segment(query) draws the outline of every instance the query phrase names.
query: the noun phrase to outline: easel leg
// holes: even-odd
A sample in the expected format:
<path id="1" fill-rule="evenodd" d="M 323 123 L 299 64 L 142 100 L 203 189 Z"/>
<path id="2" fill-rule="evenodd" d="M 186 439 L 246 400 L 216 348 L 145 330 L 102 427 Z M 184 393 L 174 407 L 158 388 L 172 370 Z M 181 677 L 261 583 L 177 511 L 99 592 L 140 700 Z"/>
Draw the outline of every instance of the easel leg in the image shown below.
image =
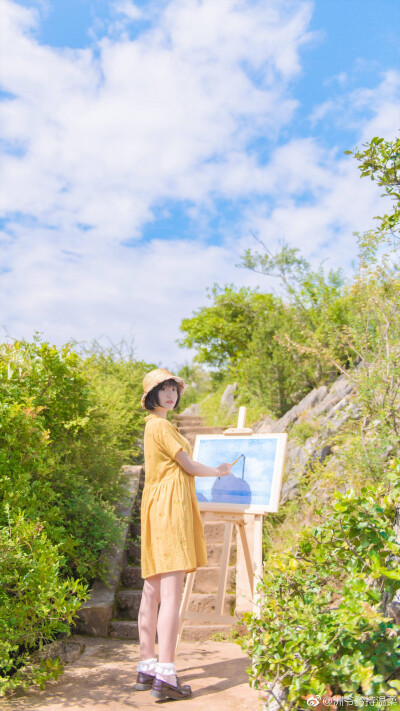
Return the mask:
<path id="1" fill-rule="evenodd" d="M 239 531 L 243 550 L 246 566 L 250 586 L 250 590 L 253 592 L 254 591 L 253 578 L 253 567 L 249 547 L 245 529 L 245 524 L 244 520 L 242 520 L 237 522 L 237 524 Z"/>
<path id="2" fill-rule="evenodd" d="M 257 584 L 262 581 L 263 577 L 262 541 L 263 525 L 263 515 L 255 515 L 254 522 L 254 570 L 253 593 L 253 613 L 256 614 L 260 611 L 260 593 L 257 592 Z"/>
<path id="3" fill-rule="evenodd" d="M 224 604 L 226 587 L 228 571 L 229 559 L 231 544 L 233 526 L 233 522 L 225 522 L 225 527 L 221 560 L 220 567 L 220 571 L 215 611 L 217 615 L 223 615 Z"/>

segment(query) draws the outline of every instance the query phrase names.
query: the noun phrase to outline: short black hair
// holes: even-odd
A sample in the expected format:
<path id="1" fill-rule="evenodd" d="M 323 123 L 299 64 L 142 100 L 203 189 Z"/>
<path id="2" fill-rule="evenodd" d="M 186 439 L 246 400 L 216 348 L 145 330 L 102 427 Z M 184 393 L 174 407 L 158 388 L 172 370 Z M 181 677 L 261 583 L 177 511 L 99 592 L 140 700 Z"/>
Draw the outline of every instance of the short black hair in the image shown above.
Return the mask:
<path id="1" fill-rule="evenodd" d="M 158 398 L 158 393 L 163 387 L 167 385 L 171 385 L 175 386 L 178 395 L 176 403 L 173 409 L 177 408 L 179 404 L 181 395 L 179 385 L 177 381 L 173 379 L 168 380 L 164 381 L 152 389 L 147 395 L 144 402 L 145 409 L 151 411 L 160 406 Z"/>

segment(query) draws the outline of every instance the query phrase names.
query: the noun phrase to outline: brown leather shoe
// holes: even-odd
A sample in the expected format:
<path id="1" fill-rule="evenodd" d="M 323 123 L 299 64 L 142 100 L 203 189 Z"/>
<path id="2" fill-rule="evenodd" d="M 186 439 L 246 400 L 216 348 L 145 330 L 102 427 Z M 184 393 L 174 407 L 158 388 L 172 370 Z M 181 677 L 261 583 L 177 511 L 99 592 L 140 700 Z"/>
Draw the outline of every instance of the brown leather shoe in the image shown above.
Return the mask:
<path id="1" fill-rule="evenodd" d="M 177 700 L 189 698 L 192 694 L 191 687 L 188 685 L 180 685 L 179 681 L 177 676 L 177 686 L 169 684 L 157 678 L 156 677 L 153 683 L 151 693 L 152 696 L 159 700 L 172 699 Z"/>
<path id="2" fill-rule="evenodd" d="M 139 671 L 137 674 L 137 679 L 136 684 L 134 688 L 136 690 L 151 690 L 152 686 L 156 676 Z"/>

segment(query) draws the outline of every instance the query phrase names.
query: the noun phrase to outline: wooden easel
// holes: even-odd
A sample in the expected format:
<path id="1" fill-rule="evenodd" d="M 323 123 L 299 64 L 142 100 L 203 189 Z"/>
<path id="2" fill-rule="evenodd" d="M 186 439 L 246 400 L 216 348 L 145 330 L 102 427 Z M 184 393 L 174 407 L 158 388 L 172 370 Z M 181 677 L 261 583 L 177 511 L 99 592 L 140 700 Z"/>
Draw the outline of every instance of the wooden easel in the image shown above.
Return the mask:
<path id="1" fill-rule="evenodd" d="M 215 611 L 209 613 L 189 611 L 188 607 L 194 583 L 195 572 L 188 573 L 180 607 L 177 646 L 180 640 L 185 620 L 197 620 L 201 622 L 208 622 L 218 624 L 234 624 L 239 621 L 237 617 L 223 614 L 224 608 L 231 543 L 234 523 L 237 528 L 242 546 L 248 583 L 253 610 L 255 603 L 254 599 L 256 584 L 262 573 L 262 514 L 233 513 L 225 510 L 221 511 L 213 509 L 213 512 L 207 511 L 207 520 L 225 521 L 225 526 L 217 594 L 216 595 Z M 247 435 L 252 434 L 252 429 L 244 427 L 246 412 L 246 407 L 241 407 L 239 411 L 237 428 L 228 428 L 223 434 L 227 436 Z M 246 534 L 246 523 L 245 516 L 254 518 L 252 555 L 251 553 L 248 538 Z"/>

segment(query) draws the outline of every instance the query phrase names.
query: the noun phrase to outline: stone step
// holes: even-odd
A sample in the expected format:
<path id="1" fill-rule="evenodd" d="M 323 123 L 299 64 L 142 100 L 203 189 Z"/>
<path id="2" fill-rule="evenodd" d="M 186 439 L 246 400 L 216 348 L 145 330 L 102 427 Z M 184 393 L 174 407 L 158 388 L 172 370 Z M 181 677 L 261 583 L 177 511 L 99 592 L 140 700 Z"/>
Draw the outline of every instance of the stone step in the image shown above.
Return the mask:
<path id="1" fill-rule="evenodd" d="M 196 418 L 202 420 L 204 420 L 203 419 L 199 413 L 200 412 L 185 412 L 184 410 L 184 412 L 176 414 L 175 419 L 179 421 L 182 420 L 189 418 Z"/>
<path id="2" fill-rule="evenodd" d="M 109 633 L 111 637 L 116 637 L 126 639 L 139 639 L 138 626 L 137 622 L 130 620 L 111 620 L 109 628 Z"/>
<path id="3" fill-rule="evenodd" d="M 140 522 L 132 522 L 130 528 L 130 532 L 131 536 L 133 539 L 137 539 L 141 534 L 141 527 Z"/>
<path id="4" fill-rule="evenodd" d="M 140 566 L 128 565 L 124 569 L 121 576 L 121 583 L 124 588 L 132 590 L 141 590 L 143 587 L 143 579 L 141 576 L 141 570 Z"/>
<path id="5" fill-rule="evenodd" d="M 220 570 L 219 567 L 214 567 L 206 566 L 198 569 L 194 580 L 193 591 L 195 593 L 216 593 L 218 588 L 218 583 Z M 229 566 L 228 569 L 226 592 L 232 592 L 235 588 L 235 566 Z"/>
<path id="6" fill-rule="evenodd" d="M 203 641 L 211 638 L 216 634 L 222 634 L 227 637 L 237 625 L 235 623 L 231 625 L 219 624 L 214 624 L 210 623 L 201 625 L 197 624 L 191 624 L 190 621 L 186 621 L 182 633 L 182 640 L 191 641 Z M 138 626 L 137 622 L 130 620 L 112 620 L 110 623 L 109 632 L 110 636 L 114 638 L 129 639 L 139 640 Z"/>
<path id="7" fill-rule="evenodd" d="M 224 522 L 212 521 L 207 521 L 207 517 L 204 523 L 204 530 L 207 543 L 222 543 L 224 538 L 225 524 Z M 133 539 L 136 539 L 141 533 L 140 523 L 131 524 L 131 535 Z M 234 541 L 236 537 L 236 526 L 234 526 L 232 533 L 232 541 Z M 131 545 L 138 545 L 138 551 L 140 548 L 140 542 Z"/>
<path id="8" fill-rule="evenodd" d="M 198 569 L 195 577 L 193 591 L 201 593 L 212 593 L 217 591 L 220 569 L 218 566 L 205 566 Z M 143 587 L 143 579 L 141 576 L 141 569 L 139 566 L 127 565 L 122 572 L 121 581 L 123 588 L 130 590 L 141 590 Z M 233 591 L 235 586 L 235 565 L 228 566 L 227 585 L 227 591 Z"/>
<path id="9" fill-rule="evenodd" d="M 117 616 L 123 618 L 136 621 L 137 620 L 141 599 L 141 590 L 121 590 L 116 595 Z M 188 610 L 198 612 L 210 613 L 215 611 L 216 595 L 214 594 L 192 593 Z M 236 598 L 234 593 L 226 594 L 224 604 L 224 609 L 223 614 L 230 615 L 234 610 Z"/>
<path id="10" fill-rule="evenodd" d="M 215 542 L 208 537 L 206 532 L 207 551 L 208 565 L 220 565 L 222 554 L 222 542 Z M 127 546 L 127 550 L 129 563 L 136 566 L 140 565 L 141 553 L 141 549 L 140 544 L 136 544 L 130 541 Z M 232 565 L 236 562 L 236 544 L 232 542 L 230 553 L 229 564 Z M 221 538 L 220 533 L 219 536 Z"/>
<path id="11" fill-rule="evenodd" d="M 177 425 L 179 428 L 184 427 L 200 427 L 204 425 L 202 418 L 193 416 L 194 417 L 188 416 L 178 416 L 177 419 Z"/>
<path id="12" fill-rule="evenodd" d="M 227 637 L 236 625 L 212 624 L 190 624 L 188 620 L 184 625 L 181 639 L 187 641 L 204 641 L 211 638 L 216 634 L 221 634 Z"/>
<path id="13" fill-rule="evenodd" d="M 218 544 L 223 542 L 225 529 L 225 522 L 214 522 L 205 520 L 204 527 L 205 536 L 207 544 Z M 234 526 L 232 533 L 232 541 L 234 541 L 236 537 L 236 526 Z"/>
<path id="14" fill-rule="evenodd" d="M 216 594 L 192 593 L 188 608 L 189 611 L 209 613 L 215 612 Z M 223 614 L 230 615 L 234 609 L 236 601 L 236 596 L 232 593 L 227 593 L 225 597 Z M 200 624 L 197 620 L 195 624 Z M 189 624 L 189 620 L 186 622 Z"/>
<path id="15" fill-rule="evenodd" d="M 141 600 L 142 592 L 141 590 L 122 590 L 116 593 L 116 599 L 117 615 L 123 618 L 127 617 L 131 620 L 137 620 Z"/>
<path id="16" fill-rule="evenodd" d="M 223 545 L 222 543 L 207 542 L 207 553 L 208 565 L 210 566 L 214 565 L 219 566 L 221 562 L 222 555 Z M 237 555 L 236 543 L 231 544 L 229 560 L 229 565 L 234 565 L 236 562 L 236 553 Z"/>
<path id="17" fill-rule="evenodd" d="M 194 592 L 209 593 L 216 592 L 217 590 L 220 569 L 218 565 L 214 566 L 208 566 L 201 567 L 197 570 L 194 582 Z M 141 576 L 141 567 L 129 564 L 127 564 L 122 572 L 121 581 L 123 588 L 130 590 L 141 590 L 143 587 L 143 579 Z M 235 582 L 235 566 L 231 564 L 228 568 L 227 585 L 227 591 L 234 590 Z"/>
<path id="18" fill-rule="evenodd" d="M 179 428 L 182 435 L 186 437 L 189 435 L 213 434 L 222 434 L 228 427 L 220 427 L 214 426 L 216 427 L 204 426 L 180 426 Z"/>
<path id="19" fill-rule="evenodd" d="M 130 540 L 127 545 L 127 549 L 128 557 L 130 563 L 138 565 L 140 564 L 141 554 L 141 548 L 140 543 L 134 543 Z"/>

